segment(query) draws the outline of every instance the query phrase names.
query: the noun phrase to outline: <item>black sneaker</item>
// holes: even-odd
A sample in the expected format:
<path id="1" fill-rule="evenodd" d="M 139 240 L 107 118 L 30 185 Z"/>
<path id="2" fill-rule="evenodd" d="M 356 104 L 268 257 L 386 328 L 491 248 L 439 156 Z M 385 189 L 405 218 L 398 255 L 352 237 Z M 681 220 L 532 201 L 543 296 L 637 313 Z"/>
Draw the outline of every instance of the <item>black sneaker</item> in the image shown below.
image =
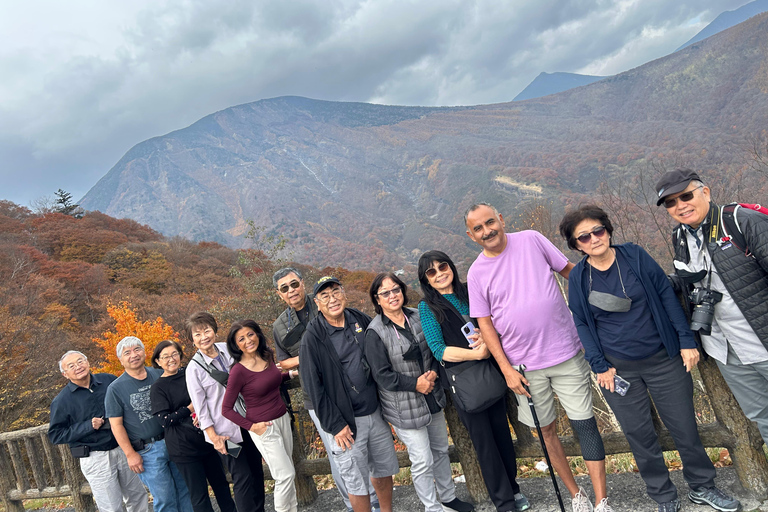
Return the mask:
<path id="1" fill-rule="evenodd" d="M 671 500 L 673 501 L 658 504 L 658 512 L 676 512 L 680 510 L 681 506 L 679 499 Z"/>
<path id="2" fill-rule="evenodd" d="M 442 503 L 442 507 L 458 512 L 471 512 L 475 510 L 474 506 L 470 503 L 465 502 L 457 498 L 456 498 L 451 501 Z"/>
<path id="3" fill-rule="evenodd" d="M 739 510 L 741 506 L 739 501 L 725 493 L 716 487 L 704 488 L 696 490 L 691 490 L 688 494 L 689 499 L 696 504 L 706 504 L 719 511 L 726 512 L 734 512 Z"/>
<path id="4" fill-rule="evenodd" d="M 529 510 L 531 506 L 527 498 L 523 493 L 517 493 L 514 495 L 515 509 L 518 512 Z"/>

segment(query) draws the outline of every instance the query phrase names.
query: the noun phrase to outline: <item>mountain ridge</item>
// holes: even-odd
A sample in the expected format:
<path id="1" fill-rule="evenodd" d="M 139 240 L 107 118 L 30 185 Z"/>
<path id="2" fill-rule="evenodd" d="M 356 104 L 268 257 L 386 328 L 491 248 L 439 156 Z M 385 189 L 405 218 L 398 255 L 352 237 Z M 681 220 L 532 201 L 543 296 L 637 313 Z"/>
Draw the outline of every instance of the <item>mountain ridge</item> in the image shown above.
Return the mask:
<path id="1" fill-rule="evenodd" d="M 319 265 L 342 264 L 350 268 L 395 268 L 414 263 L 421 251 L 446 246 L 459 258 L 469 260 L 478 252 L 462 228 L 463 209 L 472 202 L 483 199 L 500 205 L 510 220 L 530 202 L 556 200 L 559 207 L 595 191 L 603 174 L 675 156 L 697 167 L 730 169 L 738 164 L 728 152 L 740 140 L 763 129 L 768 110 L 768 16 L 761 15 L 674 54 L 589 85 L 537 99 L 471 107 L 395 107 L 279 97 L 231 107 L 207 116 L 189 127 L 141 143 L 130 150 L 81 200 L 83 208 L 135 219 L 165 234 L 242 246 L 249 218 L 272 234 L 286 236 L 293 259 Z"/>

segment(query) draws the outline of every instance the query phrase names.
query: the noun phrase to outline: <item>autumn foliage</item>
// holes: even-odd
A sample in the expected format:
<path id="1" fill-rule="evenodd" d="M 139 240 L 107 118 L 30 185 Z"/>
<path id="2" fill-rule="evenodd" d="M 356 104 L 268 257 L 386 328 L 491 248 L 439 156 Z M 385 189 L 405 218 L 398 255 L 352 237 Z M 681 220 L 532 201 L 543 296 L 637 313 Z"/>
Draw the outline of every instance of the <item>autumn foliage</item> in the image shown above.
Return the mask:
<path id="1" fill-rule="evenodd" d="M 143 341 L 146 353 L 146 364 L 151 365 L 151 355 L 156 345 L 163 340 L 170 339 L 178 341 L 179 334 L 159 316 L 153 321 L 148 320 L 144 321 L 140 320 L 136 311 L 129 302 L 124 301 L 116 305 L 111 304 L 107 306 L 107 313 L 115 322 L 114 328 L 103 332 L 101 337 L 96 337 L 91 340 L 105 351 L 105 359 L 98 371 L 120 375 L 123 371 L 123 367 L 116 354 L 116 348 L 119 342 L 126 336 L 135 336 Z"/>

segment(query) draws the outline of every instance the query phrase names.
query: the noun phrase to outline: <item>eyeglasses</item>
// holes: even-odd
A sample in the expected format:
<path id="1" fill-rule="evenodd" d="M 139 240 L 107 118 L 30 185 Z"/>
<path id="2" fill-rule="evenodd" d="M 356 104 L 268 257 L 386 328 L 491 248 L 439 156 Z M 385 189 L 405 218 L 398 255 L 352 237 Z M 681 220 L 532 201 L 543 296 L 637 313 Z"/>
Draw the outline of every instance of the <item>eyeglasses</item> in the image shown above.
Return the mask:
<path id="1" fill-rule="evenodd" d="M 402 291 L 403 290 L 399 287 L 395 287 L 395 288 L 381 292 L 377 293 L 377 295 L 385 299 L 386 299 L 391 295 L 399 295 Z"/>
<path id="2" fill-rule="evenodd" d="M 344 292 L 343 288 L 336 288 L 325 294 L 316 296 L 316 298 L 321 304 L 326 304 L 330 302 L 331 298 L 336 299 L 340 299 L 344 296 Z"/>
<path id="3" fill-rule="evenodd" d="M 437 272 L 446 272 L 449 268 L 449 264 L 446 262 L 440 262 L 436 270 L 435 268 L 430 268 L 425 271 L 426 278 L 434 278 L 437 274 Z"/>
<path id="4" fill-rule="evenodd" d="M 703 186 L 699 186 L 694 189 L 690 191 L 685 192 L 674 198 L 665 199 L 663 203 L 666 209 L 670 209 L 676 206 L 679 200 L 683 202 L 687 202 L 692 200 L 694 196 L 694 192 L 699 189 L 704 187 Z"/>
<path id="5" fill-rule="evenodd" d="M 282 285 L 278 290 L 282 293 L 287 293 L 289 290 L 289 286 L 290 288 L 291 289 L 296 289 L 301 285 L 300 281 L 296 280 L 294 280 L 290 282 L 290 283 Z"/>
<path id="6" fill-rule="evenodd" d="M 75 362 L 65 365 L 64 367 L 67 371 L 71 371 L 78 367 L 85 366 L 87 363 L 87 359 L 82 358 L 78 358 Z"/>
<path id="7" fill-rule="evenodd" d="M 176 351 L 175 351 L 166 356 L 162 356 L 158 358 L 159 360 L 164 362 L 168 361 L 172 359 L 176 359 L 180 357 L 180 353 Z"/>
<path id="8" fill-rule="evenodd" d="M 595 237 L 600 238 L 605 235 L 606 231 L 605 226 L 599 226 L 595 228 L 590 232 L 583 234 L 577 237 L 576 236 L 576 240 L 584 244 L 589 243 L 593 234 Z"/>

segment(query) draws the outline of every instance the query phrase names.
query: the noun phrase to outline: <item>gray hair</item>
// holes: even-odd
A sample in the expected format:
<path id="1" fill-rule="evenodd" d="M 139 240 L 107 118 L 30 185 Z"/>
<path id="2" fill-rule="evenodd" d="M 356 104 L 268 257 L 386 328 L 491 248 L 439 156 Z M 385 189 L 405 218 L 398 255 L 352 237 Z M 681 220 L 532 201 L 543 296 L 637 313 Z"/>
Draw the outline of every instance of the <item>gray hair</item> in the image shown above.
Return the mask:
<path id="1" fill-rule="evenodd" d="M 138 346 L 145 348 L 143 343 L 138 337 L 134 336 L 126 336 L 117 344 L 116 351 L 117 356 L 119 359 L 123 351 L 127 348 Z"/>
<path id="2" fill-rule="evenodd" d="M 273 285 L 276 290 L 278 288 L 277 284 L 279 280 L 283 278 L 292 273 L 296 274 L 299 280 L 303 280 L 303 276 L 299 270 L 293 267 L 286 267 L 281 269 L 280 269 L 274 273 L 273 278 Z"/>
<path id="3" fill-rule="evenodd" d="M 89 359 L 82 352 L 74 350 L 70 350 L 63 354 L 60 359 L 58 363 L 59 370 L 62 374 L 64 372 L 63 365 L 63 360 L 68 357 L 68 356 L 73 354 L 77 354 L 81 356 L 87 361 Z"/>
<path id="4" fill-rule="evenodd" d="M 492 205 L 486 202 L 480 202 L 472 204 L 468 207 L 464 214 L 464 225 L 467 226 L 468 216 L 469 214 L 477 209 L 482 206 L 486 206 L 492 209 L 495 215 L 499 215 L 498 210 Z"/>

